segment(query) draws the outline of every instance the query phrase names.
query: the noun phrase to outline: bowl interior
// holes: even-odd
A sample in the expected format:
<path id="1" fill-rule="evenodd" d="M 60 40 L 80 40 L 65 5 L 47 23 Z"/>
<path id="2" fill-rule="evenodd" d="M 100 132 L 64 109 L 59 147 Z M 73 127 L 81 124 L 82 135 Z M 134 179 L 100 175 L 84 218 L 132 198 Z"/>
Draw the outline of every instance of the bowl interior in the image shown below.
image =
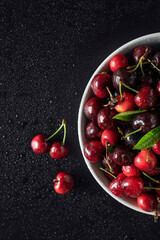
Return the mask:
<path id="1" fill-rule="evenodd" d="M 120 53 L 127 55 L 130 55 L 134 48 L 140 45 L 147 45 L 152 46 L 156 51 L 156 49 L 160 51 L 160 33 L 155 33 L 153 34 L 145 35 L 145 36 L 138 38 L 127 43 L 119 48 L 107 57 L 100 65 L 96 70 L 90 79 L 86 87 L 82 97 L 79 109 L 78 122 L 78 131 L 79 141 L 82 153 L 87 166 L 94 177 L 101 187 L 110 195 L 115 199 L 124 205 L 130 208 L 143 213 L 151 215 L 154 215 L 154 212 L 146 212 L 142 210 L 137 206 L 136 199 L 133 199 L 129 197 L 125 198 L 121 198 L 114 195 L 109 191 L 109 184 L 110 182 L 99 168 L 100 164 L 98 163 L 90 163 L 85 157 L 83 153 L 83 148 L 84 144 L 88 141 L 85 134 L 85 129 L 87 121 L 87 120 L 84 114 L 83 109 L 85 104 L 93 95 L 93 93 L 90 86 L 92 80 L 94 76 L 100 72 L 105 71 L 107 71 L 109 67 L 109 62 L 110 60 L 115 54 Z M 160 209 L 158 212 L 159 212 L 160 215 Z"/>

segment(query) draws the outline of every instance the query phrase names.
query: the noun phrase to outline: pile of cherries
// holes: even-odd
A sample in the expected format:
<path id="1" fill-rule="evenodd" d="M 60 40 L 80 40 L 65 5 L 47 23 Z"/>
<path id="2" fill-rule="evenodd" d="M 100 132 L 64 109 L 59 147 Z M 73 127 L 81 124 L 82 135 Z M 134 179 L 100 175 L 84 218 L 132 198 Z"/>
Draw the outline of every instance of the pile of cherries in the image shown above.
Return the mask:
<path id="1" fill-rule="evenodd" d="M 89 140 L 84 146 L 84 155 L 91 163 L 101 162 L 105 168 L 101 168 L 106 176 L 111 180 L 109 188 L 112 193 L 120 197 L 126 197 L 137 198 L 137 204 L 142 210 L 150 212 L 155 211 L 157 215 L 157 209 L 160 192 L 160 162 L 159 158 L 160 154 L 160 140 L 150 148 L 139 151 L 133 149 L 137 142 L 148 132 L 160 125 L 159 119 L 160 111 L 160 52 L 154 53 L 150 46 L 139 46 L 133 50 L 131 60 L 122 54 L 117 54 L 111 59 L 109 65 L 111 69 L 107 72 L 102 72 L 94 76 L 91 83 L 91 87 L 95 96 L 88 100 L 84 107 L 84 112 L 88 120 L 86 128 L 86 135 Z M 137 110 L 137 114 L 129 121 L 123 121 L 113 118 L 116 114 Z"/>
<path id="2" fill-rule="evenodd" d="M 66 137 L 66 122 L 63 118 L 61 126 L 57 129 L 58 130 L 49 137 L 47 139 L 43 134 L 39 134 L 34 137 L 31 142 L 31 147 L 35 154 L 43 154 L 49 152 L 51 158 L 56 159 L 61 159 L 65 158 L 68 154 L 69 152 L 69 148 L 67 144 L 65 143 Z M 71 174 L 66 172 L 59 172 L 54 180 L 53 179 L 54 185 L 54 189 L 57 193 L 61 194 L 65 194 L 69 192 L 70 192 L 74 185 L 74 180 Z M 64 128 L 64 132 L 63 141 L 61 142 L 56 141 L 54 142 L 50 145 L 50 140 L 63 128 Z"/>

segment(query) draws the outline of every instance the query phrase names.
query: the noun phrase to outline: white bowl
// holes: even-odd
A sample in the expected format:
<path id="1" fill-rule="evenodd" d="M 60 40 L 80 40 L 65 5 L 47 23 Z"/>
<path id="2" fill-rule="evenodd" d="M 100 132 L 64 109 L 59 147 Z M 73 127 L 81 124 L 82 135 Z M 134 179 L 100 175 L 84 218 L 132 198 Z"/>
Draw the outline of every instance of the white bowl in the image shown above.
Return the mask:
<path id="1" fill-rule="evenodd" d="M 92 90 L 90 86 L 93 78 L 98 73 L 108 69 L 109 67 L 109 62 L 112 57 L 116 54 L 118 53 L 127 54 L 131 52 L 136 47 L 140 45 L 144 45 L 155 46 L 159 45 L 159 50 L 160 48 L 160 33 L 153 33 L 155 34 L 151 34 L 140 37 L 129 42 L 125 44 L 119 48 L 107 57 L 100 65 L 96 70 L 90 79 L 86 87 L 82 97 L 79 109 L 78 120 L 78 131 L 79 141 L 82 153 L 87 166 L 92 174 L 93 176 L 102 188 L 111 196 L 122 204 L 132 209 L 146 214 L 152 215 L 155 213 L 153 212 L 146 212 L 142 210 L 137 206 L 136 199 L 129 198 L 129 197 L 125 198 L 121 198 L 114 195 L 110 192 L 109 187 L 110 180 L 108 180 L 104 174 L 99 168 L 99 163 L 92 163 L 88 161 L 85 157 L 83 153 L 83 147 L 87 140 L 85 133 L 85 129 L 87 121 L 83 110 L 86 103 L 93 95 Z M 160 210 L 159 213 L 160 215 Z"/>

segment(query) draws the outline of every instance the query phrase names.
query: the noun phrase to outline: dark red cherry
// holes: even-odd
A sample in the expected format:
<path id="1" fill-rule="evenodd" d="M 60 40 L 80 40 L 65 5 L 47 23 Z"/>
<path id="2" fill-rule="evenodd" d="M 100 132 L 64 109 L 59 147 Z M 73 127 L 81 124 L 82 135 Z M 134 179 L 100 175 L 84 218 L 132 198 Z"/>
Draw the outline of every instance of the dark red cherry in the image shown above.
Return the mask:
<path id="1" fill-rule="evenodd" d="M 134 147 L 136 144 L 140 139 L 143 135 L 141 132 L 138 132 L 128 136 L 127 137 L 128 133 L 129 134 L 135 131 L 136 130 L 132 127 L 130 126 L 125 130 L 124 135 L 124 136 L 127 136 L 125 139 L 124 139 L 127 145 L 132 146 L 130 147 Z"/>
<path id="2" fill-rule="evenodd" d="M 123 178 L 125 179 L 122 182 L 121 186 L 124 192 L 129 196 L 133 198 L 137 198 L 140 194 L 142 191 L 144 186 L 144 182 L 143 181 L 140 177 L 132 176 L 130 177 Z"/>
<path id="3" fill-rule="evenodd" d="M 109 186 L 110 191 L 115 195 L 121 197 L 125 196 L 125 194 L 122 189 L 121 185 L 125 177 L 126 179 L 126 176 L 122 173 L 121 173 L 113 180 L 112 181 Z"/>
<path id="4" fill-rule="evenodd" d="M 97 118 L 98 113 L 102 107 L 102 103 L 101 99 L 97 97 L 95 97 L 91 98 L 85 105 L 84 108 L 84 112 L 86 116 L 89 120 L 96 120 Z"/>
<path id="5" fill-rule="evenodd" d="M 31 143 L 31 147 L 34 152 L 34 153 L 38 154 L 42 154 L 48 152 L 50 147 L 49 143 L 45 140 L 47 138 L 42 134 L 38 134 L 40 135 L 36 135 L 32 140 Z"/>
<path id="6" fill-rule="evenodd" d="M 149 192 L 153 190 L 153 189 L 151 188 L 156 187 L 155 182 L 154 182 L 148 178 L 144 177 L 142 177 L 144 183 L 144 187 L 142 192 Z"/>
<path id="7" fill-rule="evenodd" d="M 157 91 L 159 98 L 160 96 L 160 81 L 158 81 L 156 89 L 156 93 Z"/>
<path id="8" fill-rule="evenodd" d="M 154 89 L 149 86 L 146 86 L 142 88 L 139 93 L 137 93 L 134 99 L 135 103 L 139 108 L 144 110 L 148 110 L 152 108 L 156 105 L 158 100 L 157 95 Z"/>
<path id="9" fill-rule="evenodd" d="M 156 196 L 154 194 L 148 193 L 142 193 L 138 196 L 137 201 L 137 203 L 139 207 L 143 210 L 148 212 L 152 212 L 152 211 L 156 210 L 157 206 L 158 206 L 158 202 Z"/>
<path id="10" fill-rule="evenodd" d="M 102 143 L 105 148 L 106 146 L 107 145 L 117 145 L 120 139 L 120 137 L 118 131 L 111 129 L 107 129 L 109 130 L 104 130 L 101 136 L 101 143 Z"/>
<path id="11" fill-rule="evenodd" d="M 160 155 L 160 139 L 157 143 L 152 146 L 152 150 L 158 155 Z"/>
<path id="12" fill-rule="evenodd" d="M 86 136 L 90 139 L 97 139 L 101 137 L 103 131 L 99 128 L 96 121 L 91 121 L 87 124 L 86 131 Z"/>
<path id="13" fill-rule="evenodd" d="M 121 165 L 131 165 L 129 164 L 133 163 L 135 155 L 135 152 L 130 149 L 127 147 L 123 145 L 116 147 L 113 153 L 113 160 L 116 164 Z"/>
<path id="14" fill-rule="evenodd" d="M 69 148 L 68 145 L 64 144 L 64 145 L 60 142 L 55 142 L 51 145 L 50 150 L 50 154 L 51 158 L 56 159 L 61 159 L 67 156 L 69 152 Z"/>
<path id="15" fill-rule="evenodd" d="M 106 170 L 111 173 L 115 176 L 116 176 L 120 173 L 122 172 L 121 167 L 121 166 L 115 164 L 115 163 L 112 158 L 112 154 L 108 154 L 107 159 L 104 158 L 103 161 L 103 165 L 104 165 Z M 109 174 L 110 173 L 105 172 L 104 173 L 109 179 L 113 180 L 115 178 Z"/>
<path id="16" fill-rule="evenodd" d="M 153 61 L 155 66 L 158 68 L 160 68 L 160 52 L 157 52 L 157 54 L 156 52 L 152 58 L 152 62 Z M 153 69 L 154 69 L 154 68 L 152 65 Z"/>
<path id="17" fill-rule="evenodd" d="M 111 118 L 114 118 L 112 117 L 116 115 L 116 111 L 114 110 L 112 110 L 108 108 L 104 108 L 100 110 L 97 117 L 97 122 L 99 127 L 104 130 L 109 129 L 117 127 L 116 126 L 117 121 Z"/>
<path id="18" fill-rule="evenodd" d="M 152 169 L 154 170 L 148 171 L 146 173 L 151 176 L 155 176 L 160 174 L 160 166 L 156 166 L 156 167 Z"/>
<path id="19" fill-rule="evenodd" d="M 144 87 L 147 86 L 154 87 L 155 83 L 155 82 L 152 75 L 144 75 L 146 76 L 141 75 L 139 78 L 139 84 L 137 86 L 138 91 L 139 90 Z"/>
<path id="20" fill-rule="evenodd" d="M 137 46 L 139 47 L 135 48 L 132 54 L 133 62 L 134 60 L 135 64 L 139 64 L 138 63 L 140 59 L 146 52 L 147 51 L 148 53 L 148 56 L 146 57 L 150 58 L 152 55 L 152 51 L 151 47 L 147 46 Z M 147 50 L 148 49 L 148 51 Z"/>
<path id="21" fill-rule="evenodd" d="M 128 111 L 133 111 L 136 107 L 134 100 L 134 95 L 130 93 L 123 93 L 122 96 L 123 94 L 123 99 L 121 102 L 121 97 L 120 95 L 115 98 L 118 99 L 118 102 L 116 106 L 114 107 L 116 111 L 120 113 Z"/>
<path id="22" fill-rule="evenodd" d="M 114 72 L 119 68 L 124 68 L 128 66 L 128 61 L 127 57 L 122 54 L 116 54 L 110 61 L 110 68 L 112 72 Z"/>
<path id="23" fill-rule="evenodd" d="M 74 186 L 74 180 L 71 174 L 70 174 L 66 172 L 59 172 L 56 177 L 57 178 L 53 181 L 54 183 L 54 190 L 59 194 L 65 194 L 71 191 Z"/>
<path id="24" fill-rule="evenodd" d="M 139 177 L 140 176 L 140 172 L 138 168 L 136 168 L 134 164 L 130 164 L 132 165 L 122 166 L 122 170 L 124 174 L 128 177 L 135 176 Z"/>
<path id="25" fill-rule="evenodd" d="M 91 162 L 97 162 L 101 160 L 102 159 L 102 155 L 105 150 L 104 146 L 102 145 L 100 141 L 91 141 L 87 142 L 84 146 L 84 154 L 87 159 Z"/>
<path id="26" fill-rule="evenodd" d="M 105 98 L 109 96 L 109 94 L 106 88 L 107 86 L 112 92 L 113 87 L 112 82 L 112 78 L 109 74 L 105 73 L 102 73 L 95 75 L 91 83 L 91 86 L 94 93 L 97 97 L 101 98 Z"/>
<path id="27" fill-rule="evenodd" d="M 149 112 L 145 112 L 143 113 L 138 114 L 133 118 L 132 123 L 132 128 L 133 126 L 134 130 L 137 130 L 141 128 L 144 133 L 145 131 L 145 133 L 149 131 L 157 126 L 158 126 L 159 121 L 158 117 L 155 113 Z"/>
<path id="28" fill-rule="evenodd" d="M 146 172 L 153 170 L 156 166 L 157 165 L 157 161 L 156 157 L 152 151 L 150 149 L 150 151 L 147 149 L 143 149 L 145 150 L 141 150 L 139 154 L 135 157 L 134 161 L 134 165 L 140 170 Z"/>

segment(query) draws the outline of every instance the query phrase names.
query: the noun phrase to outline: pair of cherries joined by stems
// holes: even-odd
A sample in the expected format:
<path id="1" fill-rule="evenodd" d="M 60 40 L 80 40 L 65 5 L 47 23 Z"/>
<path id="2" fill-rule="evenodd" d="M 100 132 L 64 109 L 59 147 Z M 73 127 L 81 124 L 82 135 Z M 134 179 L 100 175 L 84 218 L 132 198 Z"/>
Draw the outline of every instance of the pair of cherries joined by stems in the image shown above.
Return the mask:
<path id="1" fill-rule="evenodd" d="M 68 154 L 69 152 L 69 148 L 67 144 L 65 143 L 66 139 L 66 122 L 63 118 L 61 126 L 57 129 L 58 130 L 49 137 L 47 139 L 43 134 L 39 134 L 34 137 L 31 142 L 31 147 L 34 153 L 39 154 L 43 154 L 49 152 L 51 158 L 56 159 L 61 159 L 65 158 Z M 69 192 L 73 188 L 74 184 L 74 180 L 71 174 L 66 172 L 59 172 L 56 177 L 57 178 L 53 180 L 54 184 L 54 189 L 57 193 L 61 194 L 65 194 Z M 63 141 L 61 142 L 53 142 L 50 147 L 50 145 L 49 140 L 53 138 L 62 128 L 64 128 L 64 132 Z"/>

